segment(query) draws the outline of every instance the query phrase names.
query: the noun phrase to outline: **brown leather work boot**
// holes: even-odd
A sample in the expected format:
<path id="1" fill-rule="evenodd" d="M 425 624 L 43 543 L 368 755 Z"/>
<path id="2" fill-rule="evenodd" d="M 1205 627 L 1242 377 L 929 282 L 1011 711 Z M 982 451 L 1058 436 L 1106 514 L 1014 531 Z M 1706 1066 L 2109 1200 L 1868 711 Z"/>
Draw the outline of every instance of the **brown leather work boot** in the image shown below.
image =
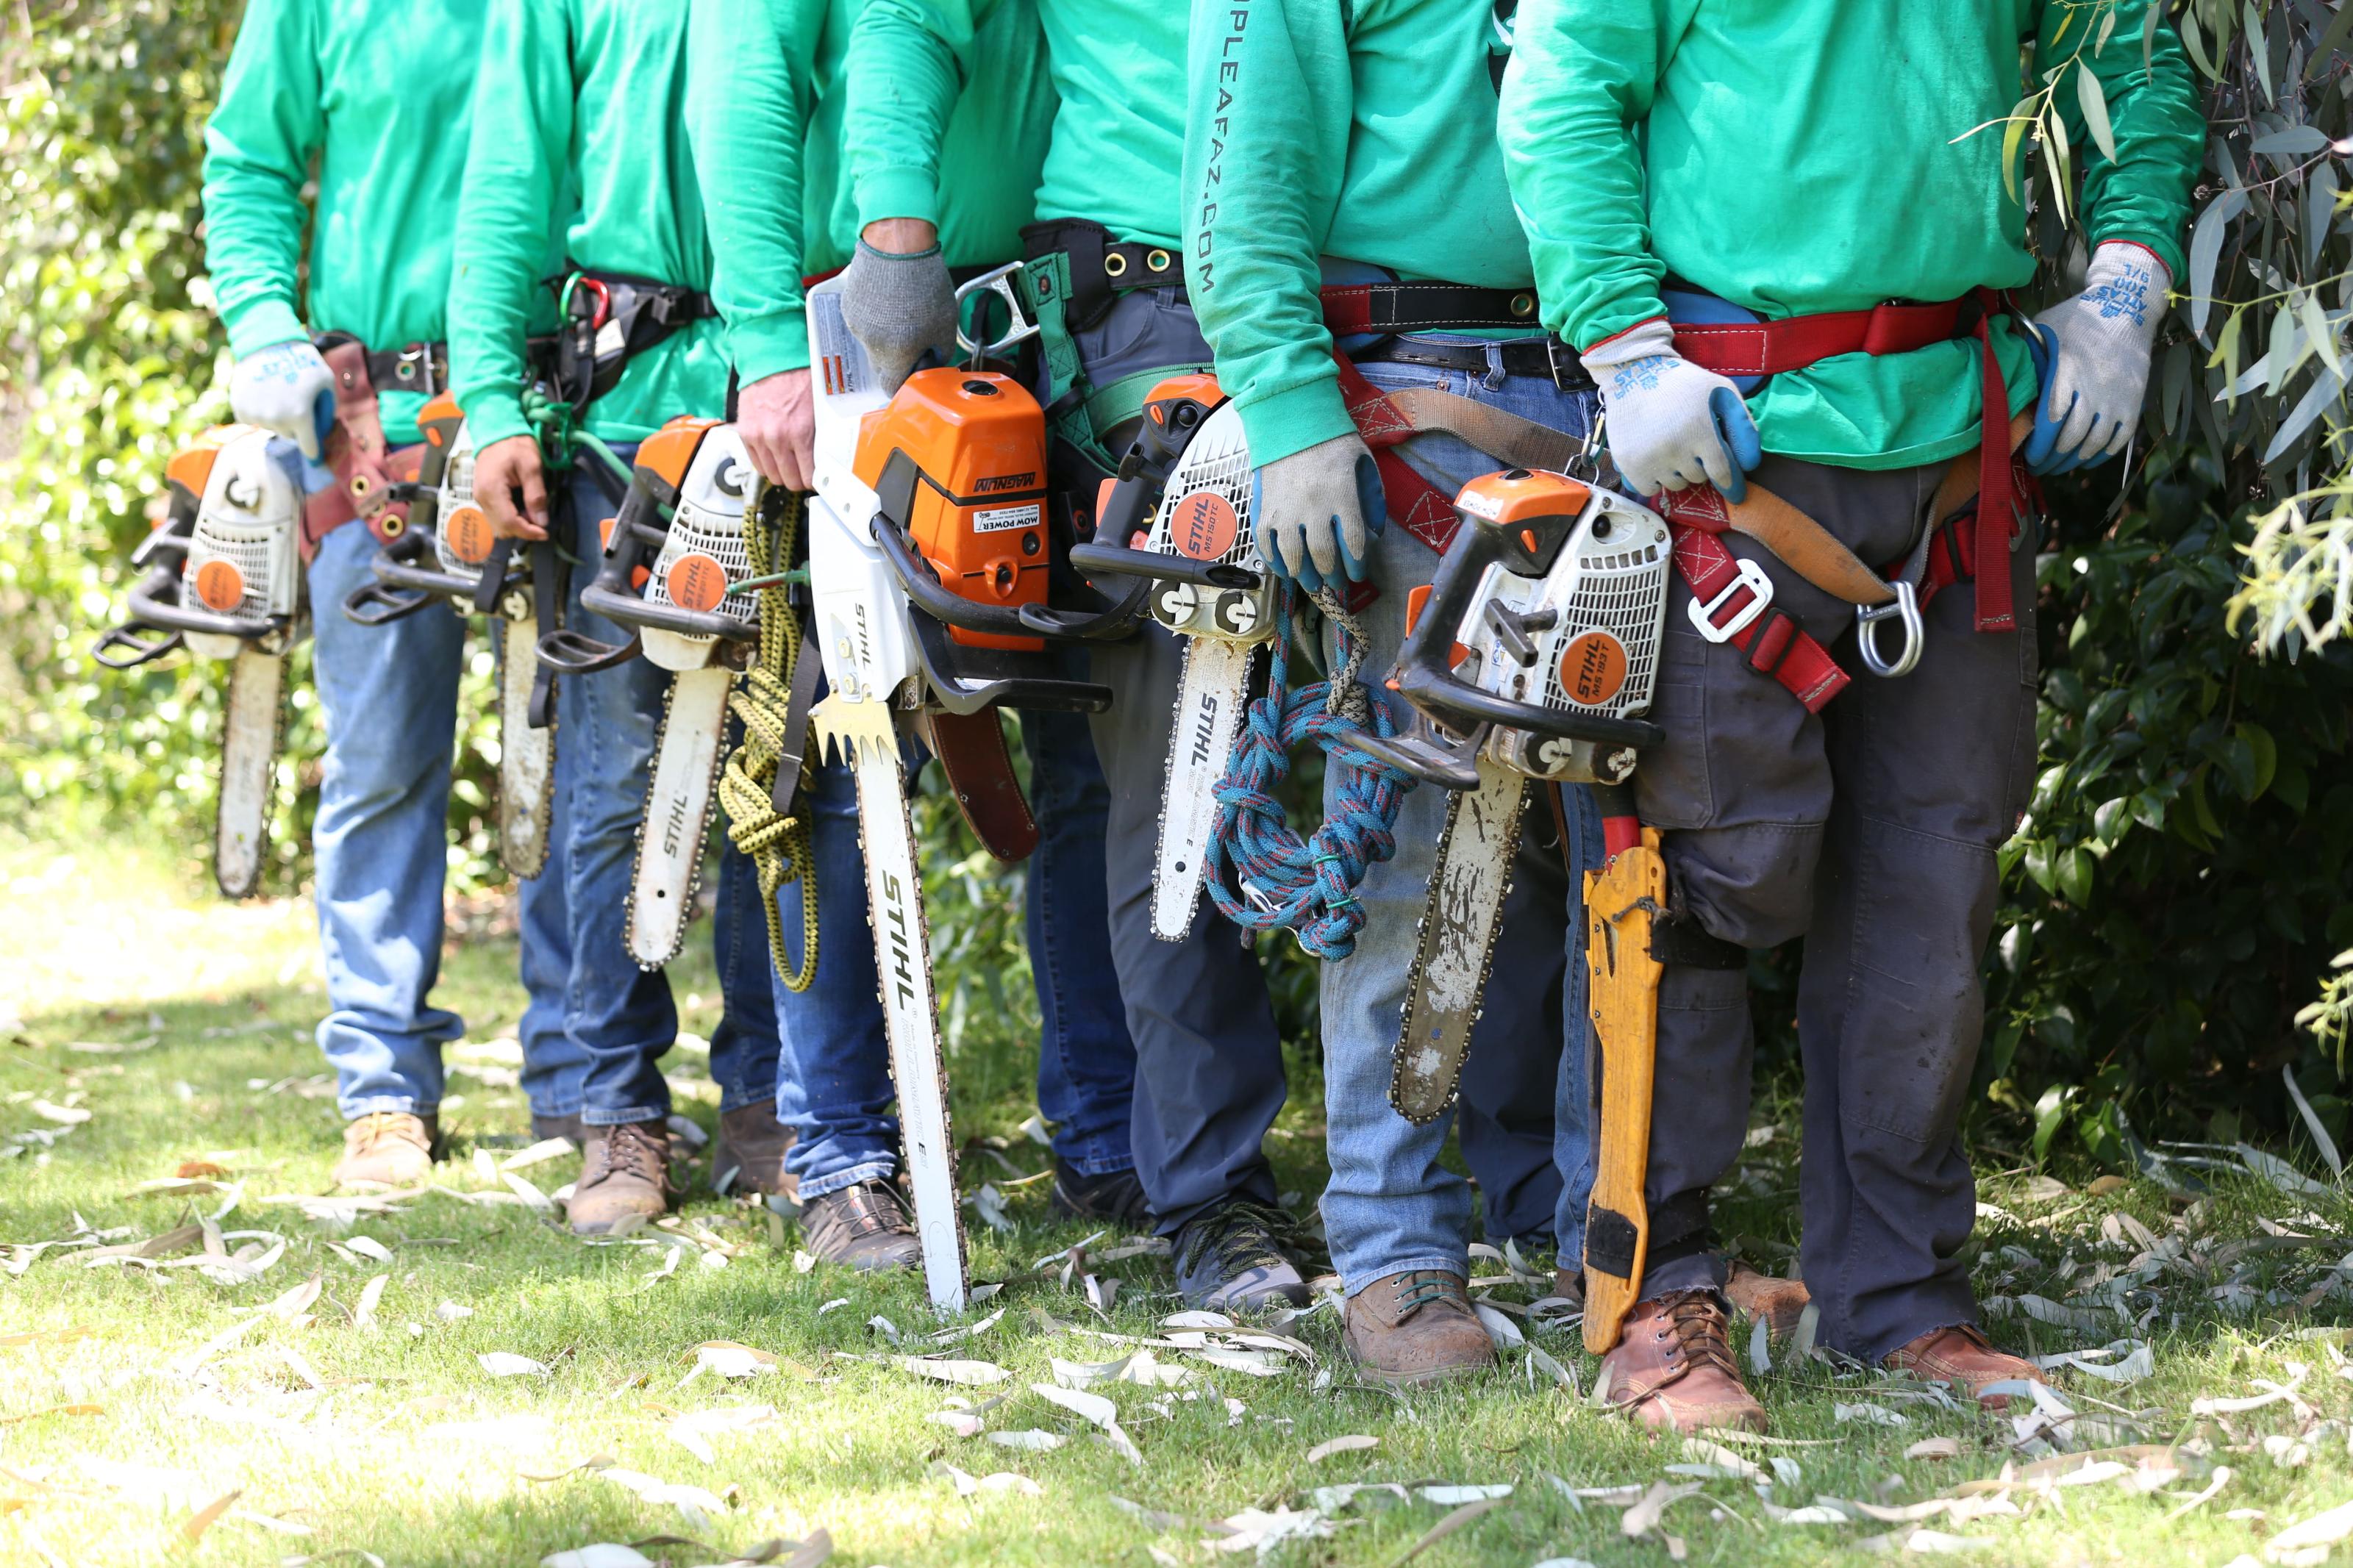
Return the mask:
<path id="1" fill-rule="evenodd" d="M 1563 1267 L 1555 1269 L 1552 1293 L 1574 1303 L 1580 1310 L 1584 1302 L 1584 1286 L 1581 1269 Z"/>
<path id="2" fill-rule="evenodd" d="M 343 1134 L 344 1153 L 332 1171 L 338 1188 L 358 1192 L 405 1188 L 421 1184 L 428 1176 L 438 1138 L 437 1119 L 402 1111 L 368 1113 L 347 1122 Z"/>
<path id="3" fill-rule="evenodd" d="M 862 1272 L 919 1266 L 922 1247 L 902 1196 L 892 1182 L 877 1178 L 813 1198 L 804 1204 L 800 1218 L 803 1238 L 810 1252 L 822 1261 L 845 1266 Z"/>
<path id="4" fill-rule="evenodd" d="M 1925 1381 L 1947 1383 L 1957 1395 L 1977 1399 L 1985 1409 L 2000 1413 L 2008 1407 L 2011 1396 L 2001 1394 L 1985 1395 L 1978 1393 L 1987 1385 L 2010 1380 L 2048 1383 L 2046 1374 L 2028 1360 L 1996 1350 L 1975 1326 L 1963 1324 L 1928 1331 L 1886 1356 L 1883 1364 L 1892 1370 L 1906 1370 Z"/>
<path id="5" fill-rule="evenodd" d="M 783 1159 L 795 1142 L 796 1134 L 778 1121 L 772 1102 L 760 1102 L 722 1112 L 709 1167 L 712 1190 L 723 1196 L 732 1192 L 752 1191 L 797 1201 L 797 1180 L 784 1173 Z"/>
<path id="6" fill-rule="evenodd" d="M 1346 1300 L 1344 1310 L 1344 1348 L 1350 1358 L 1376 1381 L 1397 1386 L 1413 1386 L 1475 1374 L 1496 1364 L 1493 1342 L 1470 1305 L 1463 1279 L 1447 1271 L 1409 1270 L 1380 1278 Z"/>
<path id="7" fill-rule="evenodd" d="M 1743 1263 L 1734 1263 L 1723 1293 L 1733 1308 L 1748 1318 L 1766 1321 L 1769 1337 L 1776 1342 L 1785 1340 L 1794 1332 L 1811 1297 L 1804 1283 L 1762 1273 Z"/>
<path id="8" fill-rule="evenodd" d="M 1636 1302 L 1618 1343 L 1603 1358 L 1609 1401 L 1650 1426 L 1688 1435 L 1716 1427 L 1765 1431 L 1767 1414 L 1746 1388 L 1728 1344 L 1728 1311 L 1722 1299 L 1711 1290 L 1691 1289 Z"/>
<path id="9" fill-rule="evenodd" d="M 535 1142 L 543 1142 L 557 1138 L 566 1138 L 576 1146 L 585 1148 L 588 1137 L 581 1115 L 576 1113 L 560 1116 L 545 1116 L 534 1112 L 531 1118 L 531 1131 Z"/>
<path id="10" fill-rule="evenodd" d="M 657 1120 L 591 1129 L 584 1168 L 567 1209 L 573 1232 L 580 1236 L 607 1235 L 632 1216 L 651 1219 L 666 1212 L 670 1196 L 669 1170 L 670 1145 L 666 1123 Z"/>

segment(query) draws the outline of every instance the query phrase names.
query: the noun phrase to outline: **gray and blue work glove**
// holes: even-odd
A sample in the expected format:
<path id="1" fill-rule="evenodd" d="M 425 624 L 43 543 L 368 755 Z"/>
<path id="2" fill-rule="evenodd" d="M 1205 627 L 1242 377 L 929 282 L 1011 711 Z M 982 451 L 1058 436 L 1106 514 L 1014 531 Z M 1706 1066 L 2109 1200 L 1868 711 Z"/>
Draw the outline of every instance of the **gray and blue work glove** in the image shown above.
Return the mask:
<path id="1" fill-rule="evenodd" d="M 1310 593 L 1342 581 L 1364 581 L 1371 542 L 1379 537 L 1388 519 L 1376 460 L 1360 435 L 1352 430 L 1254 468 L 1252 476 L 1251 513 L 1261 552 L 1278 577 L 1296 582 Z"/>
<path id="2" fill-rule="evenodd" d="M 335 418 L 334 376 L 323 358 L 309 341 L 298 340 L 269 345 L 241 358 L 234 367 L 229 392 L 231 410 L 238 422 L 261 427 L 295 443 L 307 461 L 317 464 Z"/>
<path id="3" fill-rule="evenodd" d="M 2171 279 L 2168 268 L 2147 247 L 2123 240 L 2099 245 L 2091 262 L 2083 292 L 2039 314 L 2031 325 L 2050 362 L 2023 456 L 2031 471 L 2046 475 L 2097 464 L 2124 452 L 2138 422 L 2151 370 L 2152 351 Z"/>
<path id="4" fill-rule="evenodd" d="M 957 348 L 958 310 L 953 280 L 940 247 L 903 256 L 880 250 L 860 240 L 851 263 L 844 269 L 840 300 L 844 323 L 863 348 L 886 394 L 895 393 L 927 351 L 937 350 L 944 363 L 955 363 Z"/>
<path id="5" fill-rule="evenodd" d="M 1590 347 L 1579 358 L 1600 389 L 1607 420 L 1607 443 L 1612 460 L 1628 487 L 1640 497 L 1710 483 L 1733 503 L 1745 500 L 1745 473 L 1762 458 L 1757 429 L 1734 382 L 1683 359 L 1675 350 L 1671 324 L 1661 317 L 1621 331 Z"/>

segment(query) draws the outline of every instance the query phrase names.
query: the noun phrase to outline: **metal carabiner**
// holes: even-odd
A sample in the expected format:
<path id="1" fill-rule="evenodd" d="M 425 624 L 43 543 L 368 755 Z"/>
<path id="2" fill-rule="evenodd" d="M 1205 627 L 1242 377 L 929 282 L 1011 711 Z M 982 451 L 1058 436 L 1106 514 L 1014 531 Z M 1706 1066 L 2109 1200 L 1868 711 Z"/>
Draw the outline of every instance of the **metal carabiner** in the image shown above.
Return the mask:
<path id="1" fill-rule="evenodd" d="M 1860 605 L 1856 606 L 1858 650 L 1866 668 L 1876 676 L 1891 679 L 1907 675 L 1917 666 L 1924 647 L 1924 626 L 1914 584 L 1899 579 L 1888 584 L 1896 595 L 1892 603 L 1881 605 Z M 1905 639 L 1901 655 L 1891 663 L 1881 657 L 1876 643 L 1879 626 L 1891 619 L 1901 621 Z"/>
<path id="2" fill-rule="evenodd" d="M 1704 603 L 1694 597 L 1687 607 L 1690 621 L 1701 636 L 1713 644 L 1724 644 L 1755 623 L 1771 605 L 1775 585 L 1761 566 L 1752 560 L 1737 559 L 1736 578 Z M 1752 598 L 1726 621 L 1719 625 L 1715 618 L 1717 611 L 1745 587 Z"/>
<path id="3" fill-rule="evenodd" d="M 955 297 L 958 307 L 957 342 L 966 354 L 995 358 L 1040 331 L 1040 326 L 1028 316 L 1011 278 L 1024 269 L 1024 264 L 1016 262 L 1000 267 L 976 277 L 955 289 Z M 977 292 L 993 293 L 1004 300 L 1010 324 L 1007 334 L 983 346 L 974 342 L 963 330 L 963 306 L 968 297 Z"/>

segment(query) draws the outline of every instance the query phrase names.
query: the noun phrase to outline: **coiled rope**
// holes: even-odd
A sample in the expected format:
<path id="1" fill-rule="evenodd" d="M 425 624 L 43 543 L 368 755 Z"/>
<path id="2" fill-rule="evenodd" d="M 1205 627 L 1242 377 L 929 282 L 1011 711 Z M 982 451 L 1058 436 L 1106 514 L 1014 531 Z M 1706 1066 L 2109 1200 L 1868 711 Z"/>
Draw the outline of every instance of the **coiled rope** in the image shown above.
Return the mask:
<path id="1" fill-rule="evenodd" d="M 796 492 L 755 479 L 746 504 L 744 523 L 750 578 L 771 579 L 757 589 L 760 629 L 757 657 L 729 697 L 729 706 L 743 725 L 743 739 L 728 758 L 718 787 L 733 842 L 754 865 L 763 899 L 774 968 L 790 991 L 805 992 L 813 982 L 818 952 L 818 908 L 810 826 L 805 813 L 812 774 L 811 758 L 803 755 L 796 813 L 785 816 L 775 808 L 774 787 L 782 758 L 796 738 L 789 733 L 793 677 L 801 652 L 802 628 L 785 582 L 801 522 L 803 497 Z M 801 885 L 804 956 L 796 969 L 786 946 L 778 901 L 780 889 L 797 880 Z"/>
<path id="2" fill-rule="evenodd" d="M 634 478 L 631 466 L 622 461 L 607 444 L 579 426 L 579 410 L 543 384 L 534 384 L 524 386 L 519 399 L 524 419 L 533 426 L 546 466 L 556 474 L 568 473 L 575 458 L 584 450 L 602 460 L 625 489 Z"/>
<path id="3" fill-rule="evenodd" d="M 1288 659 L 1297 585 L 1286 584 L 1281 602 L 1267 691 L 1247 708 L 1245 725 L 1215 792 L 1218 808 L 1208 847 L 1208 889 L 1220 912 L 1245 930 L 1290 929 L 1307 953 L 1325 960 L 1347 957 L 1366 917 L 1354 892 L 1369 868 L 1395 855 L 1394 820 L 1412 778 L 1354 744 L 1369 721 L 1387 738 L 1394 726 L 1356 679 L 1363 656 L 1363 630 L 1335 594 L 1319 590 L 1314 599 L 1334 626 L 1340 658 L 1330 679 L 1289 689 Z M 1291 773 L 1291 750 L 1312 741 L 1326 757 L 1328 816 L 1303 840 L 1290 826 L 1276 792 Z"/>

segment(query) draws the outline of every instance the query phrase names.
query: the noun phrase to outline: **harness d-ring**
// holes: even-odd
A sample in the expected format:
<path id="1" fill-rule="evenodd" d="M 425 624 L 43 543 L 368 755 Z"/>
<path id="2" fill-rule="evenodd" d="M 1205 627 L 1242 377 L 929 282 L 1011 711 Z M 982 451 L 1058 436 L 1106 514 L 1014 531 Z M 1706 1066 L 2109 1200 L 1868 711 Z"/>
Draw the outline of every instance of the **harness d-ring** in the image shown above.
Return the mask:
<path id="1" fill-rule="evenodd" d="M 985 357 L 999 357 L 1024 340 L 1039 334 L 1042 327 L 1026 312 L 1012 278 L 1025 269 L 1022 263 L 1011 263 L 979 275 L 955 289 L 959 319 L 956 340 L 965 353 Z M 976 293 L 992 293 L 1003 300 L 1008 314 L 1009 328 L 1003 336 L 983 346 L 965 334 L 962 323 L 962 307 L 967 298 Z"/>
<path id="2" fill-rule="evenodd" d="M 1915 584 L 1900 579 L 1888 584 L 1895 596 L 1891 603 L 1880 605 L 1860 605 L 1856 606 L 1858 651 L 1866 668 L 1876 676 L 1892 679 L 1906 675 L 1917 667 L 1925 644 L 1924 627 Z M 1901 622 L 1905 639 L 1899 656 L 1891 662 L 1881 656 L 1876 640 L 1880 626 L 1891 619 Z"/>

